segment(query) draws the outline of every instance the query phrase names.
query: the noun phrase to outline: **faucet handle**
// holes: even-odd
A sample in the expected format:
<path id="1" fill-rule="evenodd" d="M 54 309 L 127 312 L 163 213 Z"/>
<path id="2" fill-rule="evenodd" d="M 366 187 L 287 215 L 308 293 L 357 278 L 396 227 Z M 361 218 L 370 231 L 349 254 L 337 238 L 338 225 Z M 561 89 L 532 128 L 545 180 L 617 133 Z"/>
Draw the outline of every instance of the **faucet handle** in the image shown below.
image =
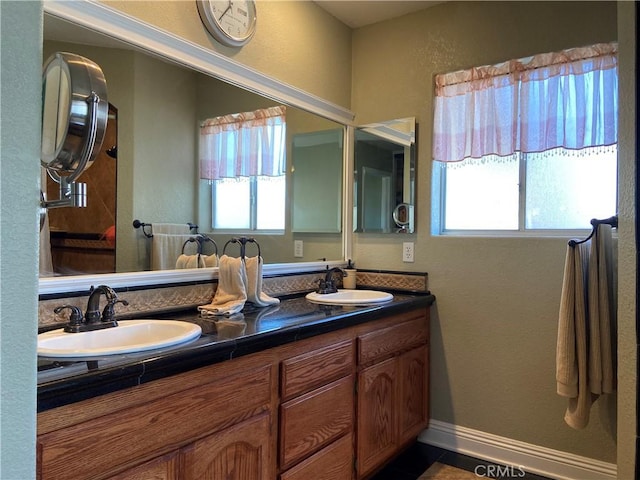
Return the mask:
<path id="1" fill-rule="evenodd" d="M 117 298 L 110 300 L 104 308 L 102 314 L 101 318 L 102 322 L 115 322 L 115 304 L 121 303 L 126 306 L 128 306 L 129 302 L 125 300 L 118 299 Z"/>
<path id="2" fill-rule="evenodd" d="M 54 313 L 58 314 L 65 309 L 70 309 L 71 313 L 69 319 L 69 323 L 65 324 L 64 331 L 70 333 L 75 333 L 79 332 L 84 324 L 84 320 L 82 312 L 80 308 L 76 306 L 70 305 L 62 305 L 54 309 Z"/>
<path id="3" fill-rule="evenodd" d="M 66 304 L 66 305 L 59 306 L 54 309 L 54 314 L 58 314 L 66 309 L 72 310 L 69 318 L 69 324 L 74 325 L 78 325 L 82 323 L 83 319 L 83 315 L 81 310 L 78 306 L 70 305 Z"/>

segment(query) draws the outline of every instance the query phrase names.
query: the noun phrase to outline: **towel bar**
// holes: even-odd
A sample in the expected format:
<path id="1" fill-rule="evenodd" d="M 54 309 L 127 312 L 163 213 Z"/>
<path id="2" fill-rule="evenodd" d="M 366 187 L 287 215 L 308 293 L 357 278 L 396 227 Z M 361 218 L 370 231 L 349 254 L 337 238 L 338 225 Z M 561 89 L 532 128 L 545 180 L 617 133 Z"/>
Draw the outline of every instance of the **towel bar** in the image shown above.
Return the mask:
<path id="1" fill-rule="evenodd" d="M 246 243 L 252 243 L 256 245 L 258 252 L 258 256 L 261 257 L 261 251 L 259 243 L 255 239 L 251 237 L 234 237 L 225 243 L 223 250 L 223 254 L 225 254 L 227 246 L 231 243 L 240 243 L 240 258 L 244 259 L 246 252 Z"/>
<path id="2" fill-rule="evenodd" d="M 215 241 L 209 237 L 200 233 L 199 235 L 190 238 L 183 243 L 182 250 L 182 254 L 185 254 L 184 250 L 187 244 L 195 242 L 197 243 L 197 254 L 203 254 L 203 244 L 209 242 L 214 244 L 215 250 L 215 255 L 219 254 L 218 253 L 218 247 Z"/>
<path id="3" fill-rule="evenodd" d="M 592 226 L 592 230 L 590 234 L 585 239 L 581 240 L 569 240 L 568 245 L 572 247 L 586 242 L 592 238 L 596 231 L 598 225 L 605 224 L 611 225 L 613 228 L 617 228 L 618 224 L 618 215 L 613 216 L 605 219 L 592 219 L 590 222 Z"/>
<path id="4" fill-rule="evenodd" d="M 132 224 L 135 229 L 142 228 L 142 231 L 145 237 L 150 238 L 154 237 L 152 233 L 146 231 L 145 228 L 148 227 L 152 230 L 152 224 L 150 223 L 146 223 L 142 222 L 137 219 L 135 219 Z M 196 234 L 197 233 L 198 225 L 189 222 L 185 224 L 187 224 L 191 230 L 196 230 Z"/>

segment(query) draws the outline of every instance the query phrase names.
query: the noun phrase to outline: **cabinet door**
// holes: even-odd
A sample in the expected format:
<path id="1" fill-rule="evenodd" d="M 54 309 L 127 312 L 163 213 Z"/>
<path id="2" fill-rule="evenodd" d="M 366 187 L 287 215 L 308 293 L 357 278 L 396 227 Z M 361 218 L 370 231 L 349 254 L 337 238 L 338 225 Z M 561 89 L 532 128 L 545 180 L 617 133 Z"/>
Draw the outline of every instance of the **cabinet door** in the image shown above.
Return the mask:
<path id="1" fill-rule="evenodd" d="M 400 396 L 398 413 L 399 435 L 399 442 L 403 443 L 417 436 L 428 424 L 428 387 L 429 383 L 428 370 L 428 347 L 425 345 L 403 354 L 399 359 L 399 388 Z"/>
<path id="2" fill-rule="evenodd" d="M 177 471 L 178 463 L 178 454 L 175 452 L 152 460 L 143 464 L 125 471 L 118 475 L 109 478 L 109 480 L 178 480 L 179 478 Z"/>
<path id="3" fill-rule="evenodd" d="M 275 470 L 272 466 L 270 423 L 269 414 L 265 413 L 204 438 L 182 449 L 182 473 L 180 477 L 183 480 L 270 480 Z M 215 411 L 210 413 L 215 416 Z"/>
<path id="4" fill-rule="evenodd" d="M 360 478 L 381 464 L 395 452 L 397 444 L 397 405 L 399 397 L 397 393 L 398 375 L 397 377 L 398 359 L 394 357 L 364 369 L 358 374 L 358 408 L 357 423 L 358 427 L 357 442 L 357 471 Z"/>

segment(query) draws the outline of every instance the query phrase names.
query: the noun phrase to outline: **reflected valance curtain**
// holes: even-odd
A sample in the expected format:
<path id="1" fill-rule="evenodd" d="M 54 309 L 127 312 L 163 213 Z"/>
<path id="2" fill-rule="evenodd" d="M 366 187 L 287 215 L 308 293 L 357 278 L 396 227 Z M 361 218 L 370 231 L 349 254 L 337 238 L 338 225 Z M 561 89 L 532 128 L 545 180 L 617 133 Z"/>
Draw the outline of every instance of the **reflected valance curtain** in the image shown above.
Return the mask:
<path id="1" fill-rule="evenodd" d="M 496 65 L 479 67 L 435 76 L 435 99 L 433 157 L 435 161 L 452 162 L 492 155 L 506 156 L 518 152 L 529 153 L 546 151 L 555 148 L 577 149 L 612 145 L 617 142 L 618 78 L 617 43 L 608 43 L 537 55 Z"/>
<path id="2" fill-rule="evenodd" d="M 278 106 L 249 112 L 233 114 L 207 119 L 200 127 L 200 178 L 210 180 L 229 178 L 260 176 L 280 176 L 285 174 L 286 165 L 285 156 L 285 120 L 286 106 Z"/>

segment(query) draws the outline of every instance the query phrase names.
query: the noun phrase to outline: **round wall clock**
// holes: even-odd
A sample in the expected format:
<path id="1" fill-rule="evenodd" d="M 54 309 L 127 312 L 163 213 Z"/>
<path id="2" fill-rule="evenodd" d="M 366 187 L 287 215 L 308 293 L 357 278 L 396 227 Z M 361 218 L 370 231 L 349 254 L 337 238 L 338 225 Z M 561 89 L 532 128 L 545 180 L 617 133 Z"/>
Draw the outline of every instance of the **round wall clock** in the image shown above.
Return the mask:
<path id="1" fill-rule="evenodd" d="M 199 14 L 204 25 L 212 36 L 221 43 L 228 46 L 237 47 L 243 46 L 251 39 L 255 32 L 257 16 L 255 0 L 196 0 Z"/>

